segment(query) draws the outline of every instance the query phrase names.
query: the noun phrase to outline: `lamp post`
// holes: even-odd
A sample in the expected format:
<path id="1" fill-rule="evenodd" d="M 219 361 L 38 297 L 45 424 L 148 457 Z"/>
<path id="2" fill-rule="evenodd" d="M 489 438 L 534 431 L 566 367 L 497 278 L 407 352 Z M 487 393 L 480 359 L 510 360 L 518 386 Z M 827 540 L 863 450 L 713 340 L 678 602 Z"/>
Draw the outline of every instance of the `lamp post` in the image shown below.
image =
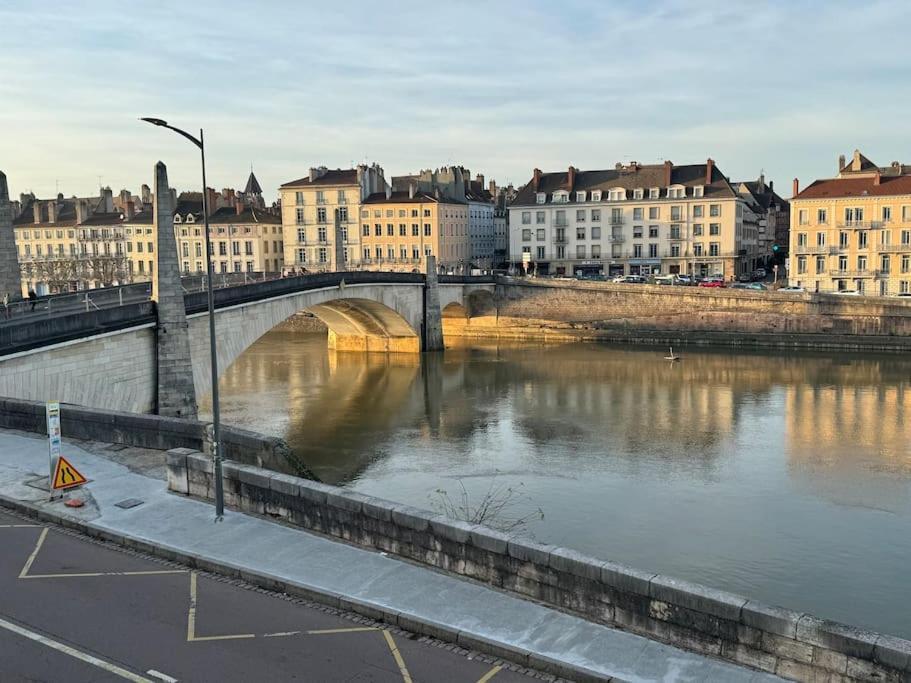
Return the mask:
<path id="1" fill-rule="evenodd" d="M 212 250 L 208 216 L 207 187 L 205 169 L 204 135 L 201 128 L 198 138 L 157 118 L 144 117 L 140 119 L 155 126 L 167 128 L 186 138 L 199 148 L 201 156 L 202 178 L 202 202 L 204 218 L 206 253 L 208 309 L 209 322 L 213 428 L 213 441 L 212 445 L 214 466 L 216 522 L 223 518 L 224 505 L 222 456 L 220 446 L 220 412 L 215 331 L 215 314 L 214 307 Z"/>

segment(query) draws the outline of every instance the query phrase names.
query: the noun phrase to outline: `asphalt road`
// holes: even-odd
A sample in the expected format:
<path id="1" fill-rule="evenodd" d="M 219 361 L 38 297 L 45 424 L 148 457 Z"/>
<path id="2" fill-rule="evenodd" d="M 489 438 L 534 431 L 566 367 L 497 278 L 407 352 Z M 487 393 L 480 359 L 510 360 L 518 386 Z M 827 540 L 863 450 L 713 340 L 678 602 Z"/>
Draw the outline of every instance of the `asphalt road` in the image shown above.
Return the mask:
<path id="1" fill-rule="evenodd" d="M 514 670 L 485 657 L 383 626 L 358 616 L 283 597 L 247 585 L 136 554 L 0 510 L 0 681 L 135 681 L 159 683 L 163 681 L 407 681 L 515 683 L 537 679 L 533 672 Z"/>

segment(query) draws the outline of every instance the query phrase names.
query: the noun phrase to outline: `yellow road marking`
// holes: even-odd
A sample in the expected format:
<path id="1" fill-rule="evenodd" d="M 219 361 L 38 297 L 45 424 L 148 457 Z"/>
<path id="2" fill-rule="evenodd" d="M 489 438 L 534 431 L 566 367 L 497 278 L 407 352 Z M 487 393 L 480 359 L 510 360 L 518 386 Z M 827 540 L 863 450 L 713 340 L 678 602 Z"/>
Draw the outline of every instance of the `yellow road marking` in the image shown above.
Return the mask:
<path id="1" fill-rule="evenodd" d="M 499 666 L 495 666 L 476 682 L 478 683 L 486 683 L 492 679 L 502 668 Z"/>
<path id="2" fill-rule="evenodd" d="M 197 579 L 197 572 L 194 571 L 190 573 L 190 605 L 188 613 L 187 628 L 187 642 L 193 642 L 244 639 L 254 638 L 256 634 L 240 634 L 216 636 L 196 636 L 196 616 L 198 600 Z"/>
<path id="3" fill-rule="evenodd" d="M 356 632 L 378 631 L 380 629 L 376 627 L 354 627 L 350 628 L 329 629 L 321 630 L 315 630 L 307 631 L 307 635 L 317 635 L 336 634 Z"/>
<path id="4" fill-rule="evenodd" d="M 399 668 L 404 683 L 412 683 L 412 679 L 400 652 L 397 647 L 392 635 L 389 631 L 384 629 L 383 634 L 391 652 Z"/>
<path id="5" fill-rule="evenodd" d="M 153 680 L 133 673 L 116 665 L 76 649 L 70 646 L 52 639 L 39 633 L 34 632 L 0 618 L 0 627 L 36 642 L 92 665 L 134 683 L 155 683 Z"/>
<path id="6" fill-rule="evenodd" d="M 26 578 L 28 572 L 35 560 L 43 544 L 48 533 L 48 528 L 43 528 L 35 547 L 29 557 L 27 558 L 26 562 L 21 571 L 18 578 Z"/>
<path id="7" fill-rule="evenodd" d="M 146 570 L 102 572 L 85 572 L 42 574 L 30 574 L 29 572 L 42 548 L 48 533 L 48 528 L 44 527 L 31 554 L 28 558 L 18 578 L 23 579 L 79 578 L 109 576 L 136 576 L 184 573 L 188 570 L 177 569 L 173 570 Z M 37 528 L 37 524 L 32 526 Z"/>

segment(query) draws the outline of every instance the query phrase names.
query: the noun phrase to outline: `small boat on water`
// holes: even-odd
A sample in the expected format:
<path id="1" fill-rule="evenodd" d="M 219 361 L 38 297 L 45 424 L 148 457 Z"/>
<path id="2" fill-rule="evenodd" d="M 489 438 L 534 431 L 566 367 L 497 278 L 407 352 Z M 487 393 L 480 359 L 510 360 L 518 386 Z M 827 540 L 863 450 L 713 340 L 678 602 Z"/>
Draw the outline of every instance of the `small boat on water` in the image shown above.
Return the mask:
<path id="1" fill-rule="evenodd" d="M 681 357 L 674 354 L 673 349 L 671 346 L 669 355 L 665 356 L 664 359 L 670 361 L 678 361 L 682 358 Z"/>

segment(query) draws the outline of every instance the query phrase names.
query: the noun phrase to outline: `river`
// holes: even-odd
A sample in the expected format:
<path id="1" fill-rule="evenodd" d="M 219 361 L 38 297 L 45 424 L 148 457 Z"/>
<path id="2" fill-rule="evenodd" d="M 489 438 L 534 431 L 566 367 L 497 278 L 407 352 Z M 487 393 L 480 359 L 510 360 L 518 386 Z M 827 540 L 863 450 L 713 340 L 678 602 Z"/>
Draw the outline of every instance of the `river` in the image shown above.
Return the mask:
<path id="1" fill-rule="evenodd" d="M 518 529 L 540 541 L 572 547 L 590 555 L 736 592 L 762 601 L 910 638 L 908 603 L 911 562 L 911 361 L 898 356 L 680 349 L 681 362 L 666 363 L 664 348 L 602 345 L 508 345 L 479 342 L 432 357 L 328 352 L 324 333 L 273 331 L 262 338 L 228 369 L 221 381 L 223 421 L 283 438 L 324 482 L 442 512 L 445 498 L 459 505 L 463 486 L 472 508 L 494 491 L 497 501 L 515 491 L 495 526 L 524 521 Z"/>

